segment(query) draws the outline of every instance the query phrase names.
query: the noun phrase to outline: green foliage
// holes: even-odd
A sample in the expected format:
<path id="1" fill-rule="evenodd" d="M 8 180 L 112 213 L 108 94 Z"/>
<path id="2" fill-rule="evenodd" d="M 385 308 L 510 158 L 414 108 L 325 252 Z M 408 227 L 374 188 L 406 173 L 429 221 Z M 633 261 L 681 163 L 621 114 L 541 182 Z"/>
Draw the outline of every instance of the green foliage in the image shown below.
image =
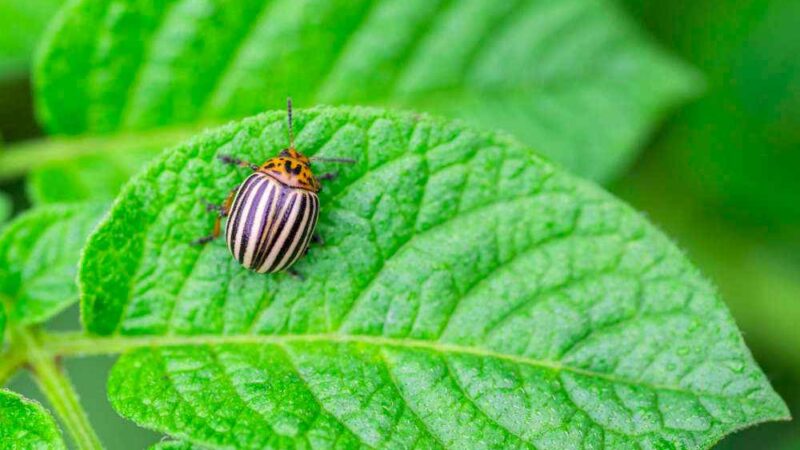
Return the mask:
<path id="1" fill-rule="evenodd" d="M 800 224 L 800 177 L 796 176 L 800 163 L 800 57 L 800 40 L 796 26 L 800 19 L 800 3 L 789 1 L 773 2 L 750 32 L 747 40 L 738 52 L 728 57 L 733 63 L 731 78 L 735 81 L 719 81 L 713 96 L 689 111 L 684 118 L 689 123 L 686 134 L 678 137 L 677 146 L 686 143 L 683 148 L 705 148 L 704 152 L 682 151 L 688 167 L 692 168 L 694 184 L 700 191 L 740 214 L 758 222 L 771 224 L 782 223 Z M 711 117 L 716 122 L 719 132 L 702 132 L 698 124 L 707 124 Z M 729 22 L 727 27 L 737 27 Z"/>
<path id="2" fill-rule="evenodd" d="M 666 238 L 624 204 L 540 158 L 544 154 L 581 176 L 604 182 L 623 172 L 658 119 L 698 91 L 698 75 L 654 46 L 609 0 L 242 0 L 234 7 L 221 0 L 72 0 L 48 30 L 36 63 L 36 101 L 46 129 L 69 136 L 36 137 L 27 73 L 34 43 L 62 0 L 5 1 L 0 6 L 0 131 L 12 147 L 0 153 L 0 179 L 19 207 L 24 183 L 35 208 L 6 225 L 12 206 L 0 192 L 0 385 L 26 367 L 76 449 L 101 449 L 99 434 L 111 448 L 141 448 L 168 434 L 154 449 L 182 450 L 225 447 L 706 448 L 728 433 L 762 421 L 787 418 L 789 412 L 754 362 L 717 293 Z M 793 404 L 795 387 L 781 387 L 798 361 L 792 350 L 797 293 L 793 246 L 760 240 L 745 225 L 735 230 L 708 212 L 709 197 L 764 224 L 797 224 L 798 116 L 797 1 L 648 2 L 625 0 L 659 21 L 655 30 L 705 72 L 712 94 L 680 117 L 662 164 L 635 171 L 650 217 L 676 234 L 705 272 L 714 275 L 760 360 Z M 161 150 L 207 126 L 280 106 L 290 94 L 301 107 L 320 103 L 388 105 L 460 118 L 470 125 L 373 109 L 318 109 L 298 114 L 299 145 L 305 152 L 358 158 L 356 166 L 316 168 L 342 172 L 322 193 L 324 247 L 317 246 L 296 266 L 307 279 L 252 274 L 237 266 L 220 241 L 199 249 L 188 244 L 212 227 L 202 199 L 221 199 L 248 171 L 220 165 L 214 157 L 225 152 L 261 161 L 285 145 L 283 115 L 269 113 L 213 130 L 167 152 L 125 189 L 122 185 Z M 65 357 L 124 353 L 110 374 L 108 398 L 123 416 L 161 433 L 129 441 L 87 397 L 93 425 L 61 363 Z M 0 448 L 65 448 L 54 420 L 36 403 L 0 390 Z M 86 238 L 106 208 L 87 199 L 107 204 L 121 192 L 118 203 L 83 252 L 80 276 L 85 333 L 56 331 L 66 317 L 45 323 L 77 298 L 76 265 Z M 82 394 L 98 394 L 85 386 L 102 386 L 108 366 L 85 359 L 67 364 Z M 762 427 L 761 446 L 782 448 L 776 427 Z M 503 135 L 478 130 L 509 130 L 528 145 Z"/>
<path id="3" fill-rule="evenodd" d="M 4 450 L 27 449 L 36 449 L 47 450 L 66 449 L 58 429 L 53 419 L 40 404 L 25 399 L 19 395 L 5 390 L 0 390 L 0 449 Z"/>
<path id="4" fill-rule="evenodd" d="M 709 95 L 689 108 L 677 121 L 677 125 L 660 151 L 672 153 L 682 164 L 683 173 L 675 175 L 693 187 L 695 194 L 724 206 L 728 215 L 732 213 L 760 224 L 800 224 L 800 178 L 796 175 L 800 162 L 800 57 L 800 44 L 796 24 L 800 22 L 800 3 L 792 0 L 743 0 L 732 2 L 717 2 L 713 7 L 689 0 L 676 2 L 648 2 L 647 18 L 654 22 L 653 27 L 705 73 L 710 85 Z M 683 19 L 675 20 L 675 11 L 680 11 Z M 694 32 L 701 26 L 705 33 Z"/>
<path id="5" fill-rule="evenodd" d="M 86 239 L 106 209 L 104 205 L 82 204 L 71 206 L 56 205 L 30 210 L 5 227 L 0 235 L 0 295 L 9 298 L 11 302 L 10 317 L 14 322 L 25 324 L 42 323 L 76 301 L 79 297 L 75 280 L 80 253 Z"/>
<path id="6" fill-rule="evenodd" d="M 247 0 L 232 8 L 221 0 L 198 2 L 172 0 L 154 4 L 146 0 L 83 0 L 72 3 L 47 39 L 35 74 L 39 113 L 46 127 L 57 133 L 105 132 L 245 116 L 281 105 L 289 94 L 301 105 L 328 104 L 379 104 L 437 112 L 466 119 L 486 129 L 505 129 L 577 173 L 602 182 L 618 174 L 628 165 L 641 141 L 666 111 L 696 93 L 698 83 L 695 74 L 657 49 L 608 1 L 584 0 L 453 1 L 325 0 Z"/>
<path id="7" fill-rule="evenodd" d="M 200 445 L 250 447 L 305 445 L 328 447 L 510 447 L 707 448 L 729 432 L 765 420 L 785 419 L 789 412 L 752 359 L 722 302 L 675 246 L 636 213 L 595 186 L 565 174 L 511 139 L 424 116 L 359 109 L 323 108 L 297 114 L 298 147 L 307 153 L 356 158 L 323 192 L 319 230 L 327 241 L 295 266 L 306 278 L 305 282 L 286 275 L 263 276 L 248 272 L 235 264 L 221 241 L 198 249 L 189 242 L 209 231 L 213 218 L 205 213 L 200 198 L 222 198 L 246 173 L 215 161 L 221 153 L 261 161 L 285 146 L 285 115 L 273 112 L 211 131 L 161 156 L 125 188 L 109 216 L 88 242 L 80 268 L 83 321 L 90 333 L 145 339 L 146 347 L 123 355 L 109 376 L 109 398 L 119 413 L 143 425 Z"/>
<path id="8" fill-rule="evenodd" d="M 23 74 L 27 72 L 33 50 L 48 21 L 52 17 L 63 2 L 63 0 L 38 0 L 34 1 L 20 0 L 5 0 L 0 3 L 0 24 L 4 28 L 0 36 L 0 79 L 13 74 Z"/>

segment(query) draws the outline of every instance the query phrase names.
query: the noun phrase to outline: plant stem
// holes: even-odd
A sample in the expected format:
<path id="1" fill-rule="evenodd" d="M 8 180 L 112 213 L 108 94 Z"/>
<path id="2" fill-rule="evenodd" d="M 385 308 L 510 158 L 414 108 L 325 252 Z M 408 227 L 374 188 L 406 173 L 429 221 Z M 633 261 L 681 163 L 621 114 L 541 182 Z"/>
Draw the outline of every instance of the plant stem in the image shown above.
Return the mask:
<path id="1" fill-rule="evenodd" d="M 138 133 L 127 133 L 112 135 L 68 138 L 64 137 L 47 138 L 21 142 L 7 147 L 0 153 L 0 179 L 5 179 L 20 176 L 33 169 L 52 162 L 72 159 L 84 155 L 119 152 L 125 153 L 146 151 L 154 152 L 176 144 L 203 129 L 202 125 L 191 125 L 184 127 L 177 127 L 154 130 Z"/>
<path id="2" fill-rule="evenodd" d="M 4 386 L 13 375 L 19 370 L 20 366 L 25 363 L 26 359 L 25 355 L 21 354 L 22 353 L 12 351 L 11 352 L 0 355 L 1 360 L 0 361 L 0 386 Z"/>
<path id="3" fill-rule="evenodd" d="M 77 448 L 83 450 L 89 450 L 102 449 L 102 446 L 94 430 L 90 424 L 88 418 L 66 373 L 59 367 L 51 354 L 43 350 L 37 336 L 27 329 L 17 329 L 16 334 L 18 341 L 24 348 L 35 379 L 41 390 L 61 420 L 64 426 L 72 438 Z"/>

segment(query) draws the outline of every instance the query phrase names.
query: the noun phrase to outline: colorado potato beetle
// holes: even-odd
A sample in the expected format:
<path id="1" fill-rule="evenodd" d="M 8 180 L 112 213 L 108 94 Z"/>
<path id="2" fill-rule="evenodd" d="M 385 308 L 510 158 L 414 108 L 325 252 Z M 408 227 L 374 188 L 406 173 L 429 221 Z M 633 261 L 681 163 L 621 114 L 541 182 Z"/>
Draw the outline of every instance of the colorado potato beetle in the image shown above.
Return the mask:
<path id="1" fill-rule="evenodd" d="M 219 156 L 221 162 L 251 169 L 253 173 L 240 185 L 233 189 L 221 205 L 209 204 L 207 210 L 218 212 L 212 235 L 196 240 L 195 244 L 205 244 L 219 237 L 221 230 L 221 220 L 226 217 L 225 237 L 229 251 L 242 266 L 259 273 L 271 273 L 287 270 L 306 252 L 314 234 L 320 211 L 318 194 L 321 189 L 320 181 L 335 178 L 336 173 L 327 173 L 316 178 L 311 169 L 311 161 L 323 161 L 343 163 L 355 163 L 352 159 L 338 158 L 306 157 L 294 147 L 291 98 L 287 100 L 289 146 L 281 151 L 278 156 L 269 159 L 259 166 L 230 156 Z"/>

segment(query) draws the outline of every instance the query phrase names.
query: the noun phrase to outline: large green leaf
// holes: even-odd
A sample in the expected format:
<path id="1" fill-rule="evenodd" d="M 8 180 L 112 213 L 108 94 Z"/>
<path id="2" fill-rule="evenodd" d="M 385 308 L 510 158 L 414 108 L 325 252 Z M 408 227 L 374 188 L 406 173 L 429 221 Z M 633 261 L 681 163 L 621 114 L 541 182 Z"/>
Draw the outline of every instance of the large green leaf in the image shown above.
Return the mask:
<path id="1" fill-rule="evenodd" d="M 508 448 L 706 448 L 727 433 L 764 420 L 787 418 L 787 409 L 752 359 L 722 301 L 676 247 L 635 212 L 594 185 L 569 176 L 510 139 L 424 116 L 365 109 L 317 109 L 297 114 L 298 147 L 307 153 L 358 159 L 323 190 L 319 229 L 326 241 L 296 265 L 306 281 L 284 274 L 258 275 L 238 267 L 220 241 L 199 249 L 189 243 L 210 230 L 212 220 L 200 199 L 221 199 L 247 172 L 221 165 L 215 158 L 223 153 L 261 162 L 286 144 L 284 113 L 265 114 L 206 133 L 162 155 L 128 185 L 86 247 L 80 273 L 83 320 L 88 331 L 99 334 L 140 336 L 148 346 L 122 356 L 109 376 L 109 398 L 118 412 L 138 423 L 200 445 L 262 448 L 266 446 Z"/>
<path id="2" fill-rule="evenodd" d="M 332 103 L 393 105 L 438 112 L 467 119 L 483 127 L 506 129 L 577 173 L 603 181 L 622 171 L 651 127 L 670 108 L 694 93 L 698 84 L 694 74 L 656 48 L 609 1 L 583 0 L 450 1 L 446 0 L 246 0 L 232 8 L 221 0 L 81 0 L 71 4 L 44 46 L 36 74 L 39 114 L 50 131 L 61 133 L 137 129 L 209 119 L 240 117 L 276 107 L 290 94 L 302 105 Z"/>
<path id="3" fill-rule="evenodd" d="M 15 393 L 0 389 L 0 449 L 4 450 L 27 449 L 40 449 L 45 450 L 66 449 L 58 428 L 53 419 L 42 406 L 35 402 L 26 399 Z"/>
<path id="4" fill-rule="evenodd" d="M 75 280 L 80 252 L 88 236 L 106 209 L 105 205 L 91 204 L 82 204 L 71 206 L 56 205 L 34 209 L 20 216 L 0 232 L 0 295 L 11 299 L 10 318 L 16 322 L 25 324 L 42 323 L 78 300 L 78 294 Z"/>

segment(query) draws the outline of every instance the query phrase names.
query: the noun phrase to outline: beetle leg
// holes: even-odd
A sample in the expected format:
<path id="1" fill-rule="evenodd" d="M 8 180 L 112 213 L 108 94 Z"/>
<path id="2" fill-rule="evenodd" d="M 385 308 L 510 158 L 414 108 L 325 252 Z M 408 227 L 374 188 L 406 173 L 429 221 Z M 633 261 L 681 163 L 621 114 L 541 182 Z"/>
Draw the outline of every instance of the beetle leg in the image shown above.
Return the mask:
<path id="1" fill-rule="evenodd" d="M 230 211 L 234 198 L 239 186 L 237 186 L 230 191 L 224 202 L 220 205 L 218 210 L 220 217 L 226 217 L 229 215 Z"/>
<path id="2" fill-rule="evenodd" d="M 330 172 L 322 174 L 318 177 L 319 180 L 326 181 L 335 179 L 338 175 L 338 172 Z"/>
<path id="3" fill-rule="evenodd" d="M 258 170 L 259 166 L 246 161 L 244 161 L 238 158 L 233 157 L 226 155 L 221 155 L 217 157 L 220 161 L 226 164 L 235 165 L 241 167 L 249 168 L 254 171 Z"/>
<path id="4" fill-rule="evenodd" d="M 325 242 L 321 235 L 317 232 L 316 231 L 312 234 L 311 241 L 312 243 L 319 245 L 324 246 Z M 303 252 L 303 256 L 305 256 L 309 253 L 310 246 L 307 246 Z"/>
<path id="5" fill-rule="evenodd" d="M 221 205 L 214 203 L 206 201 L 206 211 L 209 212 L 216 212 L 219 214 L 223 214 L 223 205 Z"/>
<path id="6" fill-rule="evenodd" d="M 205 236 L 196 240 L 192 242 L 192 245 L 196 245 L 199 246 L 204 245 L 218 238 L 221 232 L 221 225 L 222 213 L 220 213 L 215 219 L 213 230 L 211 235 Z"/>
<path id="7" fill-rule="evenodd" d="M 287 273 L 300 281 L 305 281 L 305 276 L 294 268 L 290 268 L 286 269 Z"/>
<path id="8" fill-rule="evenodd" d="M 198 246 L 202 246 L 212 241 L 216 238 L 214 235 L 208 235 L 210 236 L 205 236 L 201 238 L 195 240 L 191 242 L 191 245 Z"/>
<path id="9" fill-rule="evenodd" d="M 215 221 L 212 234 L 198 239 L 192 242 L 193 245 L 203 245 L 214 240 L 220 236 L 221 232 L 221 219 L 229 215 L 231 206 L 237 190 L 238 186 L 230 191 L 224 202 L 220 205 L 215 204 L 208 202 L 206 206 L 207 211 L 212 212 L 216 212 L 218 213 Z"/>

